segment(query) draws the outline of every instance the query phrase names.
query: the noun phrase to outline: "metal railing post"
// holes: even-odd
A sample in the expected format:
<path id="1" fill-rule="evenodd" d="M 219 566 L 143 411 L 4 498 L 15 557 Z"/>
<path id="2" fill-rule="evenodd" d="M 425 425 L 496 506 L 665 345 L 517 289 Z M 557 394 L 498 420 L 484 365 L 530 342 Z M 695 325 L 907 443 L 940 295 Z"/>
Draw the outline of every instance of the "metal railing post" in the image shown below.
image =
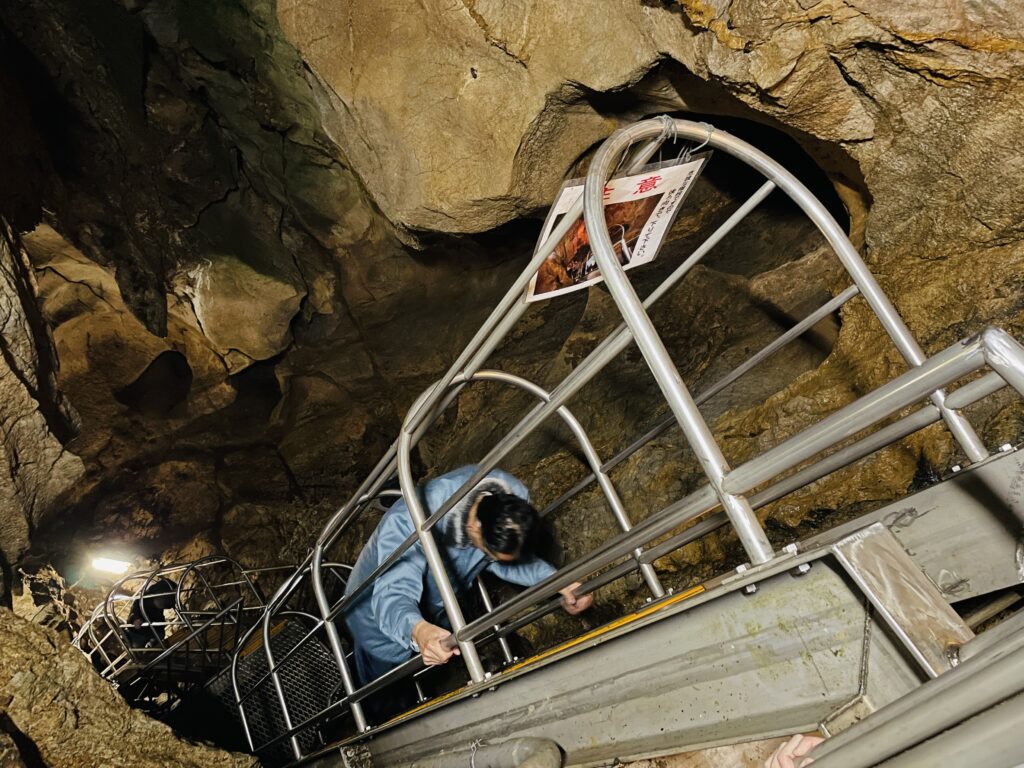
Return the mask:
<path id="1" fill-rule="evenodd" d="M 425 528 L 426 514 L 416 490 L 416 486 L 411 469 L 410 454 L 412 435 L 408 422 L 403 425 L 398 442 L 398 471 L 401 490 L 421 544 L 429 570 L 437 585 L 453 634 L 458 633 L 466 624 L 457 596 L 446 571 L 438 546 L 431 531 Z M 483 666 L 473 640 L 458 642 L 462 658 L 473 682 L 482 682 L 485 678 Z M 424 402 L 435 391 L 432 386 L 419 399 L 410 410 L 410 415 L 414 414 L 422 407 Z"/>
<path id="2" fill-rule="evenodd" d="M 679 137 L 707 142 L 711 147 L 728 152 L 761 173 L 783 190 L 817 227 L 829 244 L 900 353 L 910 366 L 920 366 L 926 358 L 922 349 L 844 232 L 818 199 L 791 173 L 755 147 L 727 133 L 716 130 L 709 136 L 706 125 L 684 120 L 675 120 L 675 132 Z M 947 427 L 972 462 L 982 461 L 989 453 L 968 420 L 962 415 L 945 406 L 945 391 L 939 389 L 930 394 L 930 399 L 940 410 Z M 665 127 L 661 120 L 648 120 L 618 131 L 617 135 L 626 135 L 630 142 L 661 133 Z M 612 144 L 610 139 L 601 149 Z"/>
<path id="3" fill-rule="evenodd" d="M 493 611 L 494 606 L 482 577 L 478 576 L 476 581 L 479 593 L 486 613 Z M 511 664 L 514 660 L 511 649 L 505 636 L 501 635 L 498 640 L 500 646 L 506 663 Z M 500 632 L 500 625 L 494 625 L 494 631 Z M 419 687 L 417 682 L 417 688 L 419 692 Z"/>
<path id="4" fill-rule="evenodd" d="M 567 407 L 563 405 L 558 408 L 556 412 L 563 420 L 576 439 L 592 471 L 596 476 L 601 490 L 616 521 L 623 532 L 628 532 L 633 528 L 620 497 L 611 480 L 602 468 L 602 461 L 582 425 Z M 487 370 L 477 372 L 469 379 L 476 381 L 494 381 L 516 386 L 535 396 L 543 403 L 549 403 L 553 395 L 543 388 L 521 377 L 501 371 Z M 665 591 L 652 565 L 641 561 L 643 550 L 639 547 L 633 552 L 643 578 L 655 598 L 664 597 Z"/>
<path id="5" fill-rule="evenodd" d="M 312 583 L 316 601 L 324 622 L 324 627 L 333 654 L 341 676 L 343 685 L 346 695 L 350 697 L 356 689 L 355 684 L 346 660 L 337 626 L 334 622 L 326 618 L 330 612 L 330 604 L 323 586 L 321 574 L 323 551 L 323 543 L 318 543 L 313 553 L 311 566 L 313 575 Z M 366 730 L 368 726 L 362 706 L 359 702 L 350 700 L 350 706 L 357 729 L 361 732 Z"/>
<path id="6" fill-rule="evenodd" d="M 661 390 L 711 483 L 751 561 L 756 564 L 770 560 L 773 555 L 772 547 L 746 498 L 728 493 L 723 487 L 723 481 L 730 468 L 648 315 L 615 255 L 606 227 L 603 194 L 604 187 L 610 171 L 621 152 L 633 143 L 631 133 L 618 131 L 602 145 L 591 165 L 584 187 L 584 216 L 590 243 L 609 290 Z"/>

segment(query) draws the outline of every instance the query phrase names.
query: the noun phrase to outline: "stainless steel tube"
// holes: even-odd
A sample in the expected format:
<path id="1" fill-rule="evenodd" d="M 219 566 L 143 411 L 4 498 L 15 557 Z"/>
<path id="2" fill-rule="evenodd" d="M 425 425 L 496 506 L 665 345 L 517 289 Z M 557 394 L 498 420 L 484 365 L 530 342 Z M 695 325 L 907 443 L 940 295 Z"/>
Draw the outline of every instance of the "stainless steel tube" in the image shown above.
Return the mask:
<path id="1" fill-rule="evenodd" d="M 826 317 L 859 293 L 857 286 L 851 286 L 815 311 L 739 366 L 705 389 L 701 390 L 694 398 L 695 402 L 699 406 L 800 335 L 818 322 Z M 652 440 L 677 423 L 674 417 L 669 417 L 650 429 L 602 465 L 603 472 L 609 472 Z M 591 472 L 567 491 L 553 501 L 541 512 L 541 516 L 546 516 L 579 493 L 595 479 L 595 475 Z"/>
<path id="2" fill-rule="evenodd" d="M 240 688 L 238 678 L 238 664 L 240 653 L 246 646 L 249 639 L 262 622 L 259 622 L 244 633 L 237 643 L 236 651 L 233 655 L 230 668 L 230 678 L 236 706 L 250 752 L 255 752 L 255 746 L 245 710 L 244 701 Z"/>
<path id="3" fill-rule="evenodd" d="M 597 375 L 628 346 L 633 339 L 627 325 L 621 325 L 602 342 L 552 391 L 548 402 L 537 406 L 529 413 L 479 462 L 480 470 L 454 494 L 447 505 L 441 507 L 435 516 L 440 517 L 503 458 L 534 430 Z M 715 230 L 644 302 L 644 307 L 650 307 L 660 299 L 700 261 L 719 242 L 776 188 L 771 182 L 766 182 Z"/>
<path id="4" fill-rule="evenodd" d="M 424 669 L 425 665 L 420 655 L 416 655 L 397 667 L 358 689 L 349 700 L 356 701 L 361 701 L 376 692 L 382 690 L 393 683 Z"/>
<path id="5" fill-rule="evenodd" d="M 929 681 L 820 745 L 813 752 L 815 768 L 868 768 L 956 724 L 965 719 L 1018 693 L 1024 685 L 1024 636 L 1019 636 L 989 650 L 988 654 L 976 657 Z"/>
<path id="6" fill-rule="evenodd" d="M 325 619 L 329 621 L 337 617 L 367 589 L 377 577 L 391 567 L 418 539 L 415 534 L 408 537 L 354 589 L 325 613 Z M 547 402 L 552 395 L 537 385 L 525 379 L 500 371 L 479 371 L 470 377 L 460 376 L 451 383 L 451 387 L 461 387 L 470 381 L 492 381 L 514 385 Z M 579 442 L 592 469 L 600 466 L 600 460 L 581 424 L 566 407 L 562 406 L 556 410 Z M 606 476 L 602 488 L 615 517 L 624 530 L 629 530 L 631 525 L 617 492 Z M 647 566 L 643 576 L 654 594 L 658 596 L 665 593 L 651 566 Z M 429 531 L 450 509 L 452 504 L 441 505 L 440 509 L 425 520 L 424 529 Z M 471 485 L 465 484 L 450 498 L 458 500 L 466 495 L 485 475 L 478 472 L 473 476 L 480 475 L 480 479 Z"/>
<path id="7" fill-rule="evenodd" d="M 718 513 L 692 526 L 679 534 L 644 551 L 642 562 L 651 563 L 684 545 L 727 525 L 729 521 L 724 513 Z M 627 560 L 586 580 L 573 592 L 577 597 L 593 593 L 598 589 L 638 569 L 634 560 Z M 544 604 L 505 625 L 496 634 L 504 636 L 536 621 L 560 607 L 561 601 L 557 599 Z"/>
<path id="8" fill-rule="evenodd" d="M 544 584 L 531 588 L 498 608 L 498 617 L 485 617 L 470 624 L 465 633 L 475 637 L 481 628 L 486 628 L 485 619 L 503 623 L 533 603 L 554 595 L 561 588 L 613 562 L 630 551 L 630 545 L 638 545 L 658 538 L 684 522 L 712 511 L 718 506 L 711 488 L 706 486 L 687 497 L 672 504 L 638 524 L 627 534 L 607 542 L 588 557 L 582 558 L 563 568 Z M 850 463 L 941 418 L 938 409 L 930 405 L 904 418 L 779 482 L 751 497 L 751 505 L 759 507 Z M 1005 386 L 1005 382 L 993 373 L 959 388 L 953 393 L 961 402 L 963 407 Z M 647 551 L 645 558 L 656 552 L 659 557 L 674 549 L 664 542 Z M 708 525 L 707 532 L 721 526 L 721 518 L 709 518 L 698 525 Z M 683 541 L 692 528 L 679 534 L 677 540 Z"/>
<path id="9" fill-rule="evenodd" d="M 271 637 L 268 622 L 263 623 L 263 645 L 274 689 L 280 705 L 286 731 L 291 731 L 293 727 L 291 715 L 289 710 L 285 691 L 279 674 L 274 662 L 270 641 Z M 303 755 L 297 736 L 292 735 L 289 740 L 293 754 L 296 760 L 302 759 Z"/>
<path id="10" fill-rule="evenodd" d="M 607 565 L 629 552 L 632 546 L 639 546 L 669 532 L 676 526 L 714 510 L 718 506 L 713 490 L 707 485 L 685 498 L 672 504 L 638 524 L 629 532 L 606 543 L 590 554 L 561 569 L 543 584 L 532 587 L 498 608 L 495 616 L 484 617 L 469 624 L 464 635 L 471 637 L 477 636 L 490 623 L 503 623 L 534 603 L 556 594 L 558 590 Z M 928 406 L 900 420 L 773 485 L 751 497 L 751 504 L 759 507 L 819 478 L 939 419 L 939 410 L 933 406 Z M 962 408 L 1006 385 L 996 375 L 987 375 L 962 387 L 953 393 Z M 949 348 L 949 354 L 957 353 L 976 341 L 977 337 Z M 961 373 L 943 368 L 940 373 L 955 379 Z M 919 378 L 920 372 L 912 371 L 904 376 Z M 798 435 L 777 447 L 782 448 L 802 435 Z M 897 403 L 893 411 L 906 406 L 902 403 Z M 833 436 L 834 443 L 841 440 L 841 436 Z M 925 375 L 938 375 L 926 370 Z M 942 360 L 935 365 L 943 366 Z"/>
<path id="11" fill-rule="evenodd" d="M 1011 386 L 1024 397 L 1024 348 L 1011 336 L 1000 328 L 991 327 L 982 332 L 986 362 Z"/>
<path id="12" fill-rule="evenodd" d="M 1012 636 L 1018 634 L 1024 635 L 1024 610 L 1020 610 L 1015 615 L 1004 620 L 995 626 L 977 635 L 959 648 L 956 655 L 959 663 L 963 663 L 973 658 L 986 653 Z"/>
<path id="13" fill-rule="evenodd" d="M 859 293 L 857 286 L 853 285 L 834 297 L 763 348 L 714 384 L 699 393 L 695 398 L 696 404 L 700 405 L 744 375 L 760 363 L 774 354 L 826 317 L 830 315 Z"/>
<path id="14" fill-rule="evenodd" d="M 457 596 L 449 578 L 440 551 L 431 531 L 425 527 L 426 517 L 422 500 L 416 492 L 416 483 L 412 473 L 410 455 L 413 428 L 407 422 L 402 428 L 399 439 L 398 460 L 399 481 L 407 509 L 414 524 L 429 570 L 435 581 L 453 634 L 458 638 L 458 633 L 466 624 Z M 484 669 L 474 644 L 471 640 L 459 641 L 461 655 L 473 682 L 484 681 Z M 436 390 L 432 388 L 427 390 L 414 405 L 409 413 L 415 413 Z"/>
<path id="15" fill-rule="evenodd" d="M 484 362 L 515 324 L 526 309 L 525 302 L 516 303 L 535 272 L 578 219 L 582 211 L 582 202 L 578 202 L 563 218 L 538 250 L 528 266 L 446 374 L 434 386 L 435 393 L 451 386 L 451 382 L 460 374 L 466 379 Z M 397 439 L 353 496 L 351 501 L 340 509 L 325 526 L 319 540 L 329 547 L 358 511 L 357 500 L 368 493 L 374 493 L 386 477 L 396 470 Z M 440 396 L 431 396 L 423 399 L 423 403 L 434 402 L 428 412 L 410 411 L 411 423 L 416 424 L 412 442 L 416 444 L 432 422 L 458 394 L 457 388 L 447 394 L 439 404 Z M 428 530 L 475 484 L 472 480 L 452 496 L 448 503 L 428 520 Z M 343 606 L 334 606 L 330 618 L 336 616 L 343 610 Z M 387 568 L 382 566 L 372 574 L 368 581 Z M 639 155 L 634 165 L 638 167 L 646 160 Z M 414 539 L 410 538 L 399 551 L 404 552 Z M 755 203 L 768 194 L 764 190 Z M 486 471 L 495 468 L 499 457 Z M 721 231 L 717 239 L 724 237 L 726 231 Z M 659 141 L 650 143 L 656 148 Z"/>
<path id="16" fill-rule="evenodd" d="M 917 431 L 942 419 L 940 410 L 931 403 L 898 420 L 837 451 L 751 496 L 750 500 L 755 509 L 780 498 L 795 490 L 821 478 Z M 954 391 L 947 399 L 947 405 L 952 408 L 965 407 L 1005 387 L 1006 383 L 997 374 L 991 373 Z M 950 403 L 956 398 L 956 406 Z"/>
<path id="17" fill-rule="evenodd" d="M 1008 385 L 999 373 L 991 372 L 981 377 L 964 385 L 947 395 L 946 401 L 948 406 L 955 409 L 965 408 L 980 399 L 994 393 Z"/>
<path id="18" fill-rule="evenodd" d="M 616 256 L 605 223 L 603 190 L 611 170 L 621 153 L 637 139 L 650 136 L 635 136 L 628 130 L 615 132 L 601 147 L 592 162 L 586 178 L 584 193 L 584 217 L 591 247 L 613 298 L 645 360 L 733 525 L 742 544 L 753 563 L 767 562 L 773 555 L 772 549 L 748 501 L 727 491 L 722 482 L 730 468 L 673 362 Z"/>
<path id="19" fill-rule="evenodd" d="M 711 146 L 726 150 L 743 160 L 773 181 L 798 205 L 820 230 L 855 283 L 901 354 L 910 365 L 920 365 L 925 359 L 924 353 L 889 299 L 882 290 L 846 235 L 817 198 L 795 177 L 781 166 L 752 146 L 721 131 L 716 131 L 710 141 Z M 939 408 L 948 427 L 971 461 L 980 461 L 989 455 L 969 421 L 944 406 L 944 392 L 938 390 L 931 395 L 932 402 Z M 677 132 L 692 139 L 702 138 L 702 131 L 698 124 L 677 120 Z"/>
<path id="20" fill-rule="evenodd" d="M 606 501 L 617 523 L 623 531 L 629 531 L 632 526 L 620 497 L 610 479 L 601 469 L 602 462 L 585 430 L 578 420 L 566 406 L 559 406 L 557 412 L 571 432 L 581 448 L 590 467 L 596 475 Z M 500 371 L 479 371 L 472 376 L 472 380 L 500 382 L 516 386 L 528 392 L 544 402 L 550 402 L 551 394 L 539 386 L 523 378 Z M 642 550 L 638 548 L 634 553 L 645 581 L 654 596 L 661 597 L 665 592 L 652 566 L 641 562 Z"/>
<path id="21" fill-rule="evenodd" d="M 346 695 L 350 697 L 356 689 L 355 682 L 347 663 L 338 628 L 333 621 L 324 620 L 324 627 L 336 665 L 339 670 Z M 331 614 L 329 600 L 323 585 L 322 574 L 323 545 L 319 542 L 314 550 L 312 560 L 313 590 L 321 617 Z M 356 701 L 351 701 L 351 710 L 356 727 L 361 732 L 367 730 L 367 722 L 361 704 Z"/>
<path id="22" fill-rule="evenodd" d="M 541 601 L 556 594 L 570 584 L 612 563 L 619 558 L 630 553 L 639 545 L 671 531 L 675 526 L 709 511 L 716 506 L 717 500 L 711 486 L 705 486 L 684 499 L 669 506 L 654 516 L 639 523 L 631 530 L 605 543 L 589 554 L 560 569 L 547 580 L 525 590 L 514 598 L 498 607 L 492 614 L 473 621 L 460 633 L 459 637 L 476 637 L 495 623 L 503 623 L 520 612 Z"/>
<path id="23" fill-rule="evenodd" d="M 484 608 L 485 612 L 489 613 L 495 609 L 489 593 L 481 577 L 477 577 L 477 583 L 478 589 Z M 506 663 L 511 664 L 514 658 L 507 640 L 501 633 L 501 627 L 496 624 L 493 628 L 498 636 L 499 645 L 505 659 Z"/>
<path id="24" fill-rule="evenodd" d="M 413 433 L 413 445 L 417 444 L 431 424 L 458 396 L 459 387 L 451 388 L 451 382 L 460 374 L 467 379 L 480 368 L 515 325 L 529 307 L 523 295 L 526 285 L 547 258 L 570 230 L 582 214 L 582 201 L 577 201 L 562 218 L 537 251 L 527 267 L 499 305 L 487 320 L 484 327 L 489 329 L 486 335 L 481 329 L 439 383 L 437 397 L 427 398 L 430 405 L 422 417 L 416 414 L 411 422 L 417 426 Z M 640 149 L 627 165 L 626 174 L 639 169 L 661 144 L 662 138 L 656 138 Z M 464 494 L 458 490 L 453 496 L 452 505 Z M 447 507 L 439 511 L 438 518 L 447 513 Z M 442 396 L 441 390 L 451 390 Z M 487 471 L 497 465 L 497 461 Z"/>
<path id="25" fill-rule="evenodd" d="M 1018 768 L 1024 764 L 1024 741 L 1021 737 L 1020 728 L 1024 720 L 1024 693 L 1012 698 L 978 714 L 962 723 L 882 763 L 879 768 L 929 768 L 933 766 L 970 766 L 974 768 Z"/>

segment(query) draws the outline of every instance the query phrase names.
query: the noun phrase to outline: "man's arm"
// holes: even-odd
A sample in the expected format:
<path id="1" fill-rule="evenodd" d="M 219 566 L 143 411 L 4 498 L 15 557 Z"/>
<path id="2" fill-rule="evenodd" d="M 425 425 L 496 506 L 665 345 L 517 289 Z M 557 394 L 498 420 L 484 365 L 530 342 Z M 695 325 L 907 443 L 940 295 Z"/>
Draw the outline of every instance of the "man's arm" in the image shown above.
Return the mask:
<path id="1" fill-rule="evenodd" d="M 538 583 L 551 576 L 556 570 L 553 566 L 542 559 L 535 557 L 531 559 L 513 562 L 492 561 L 485 569 L 502 579 L 516 585 L 528 587 Z"/>
<path id="2" fill-rule="evenodd" d="M 392 640 L 410 651 L 417 650 L 413 646 L 413 628 L 423 620 L 419 606 L 423 588 L 426 569 L 426 561 L 421 547 L 414 543 L 398 561 L 376 579 L 372 587 L 371 605 L 374 618 L 381 631 Z M 411 532 L 411 521 L 407 527 L 399 515 L 408 513 L 397 509 L 379 533 L 377 543 L 377 562 L 381 562 L 393 553 Z"/>
<path id="3" fill-rule="evenodd" d="M 556 570 L 553 566 L 541 559 L 535 557 L 529 560 L 508 563 L 496 561 L 489 564 L 486 569 L 500 578 L 511 583 L 528 587 L 538 583 L 550 577 Z M 578 598 L 573 594 L 574 590 L 581 586 L 580 582 L 575 582 L 560 590 L 562 597 L 562 607 L 568 614 L 575 615 L 586 610 L 593 604 L 593 598 L 590 594 Z"/>
<path id="4" fill-rule="evenodd" d="M 424 620 L 419 607 L 427 566 L 425 556 L 420 546 L 416 543 L 389 569 L 379 576 L 374 584 L 371 602 L 374 617 L 382 632 L 395 642 L 413 652 L 421 654 L 427 665 L 443 664 L 453 655 L 459 655 L 459 648 L 447 648 L 443 644 L 451 632 Z M 382 561 L 396 549 L 412 531 L 411 520 L 399 516 L 408 512 L 397 509 L 394 517 L 378 536 L 378 563 Z"/>

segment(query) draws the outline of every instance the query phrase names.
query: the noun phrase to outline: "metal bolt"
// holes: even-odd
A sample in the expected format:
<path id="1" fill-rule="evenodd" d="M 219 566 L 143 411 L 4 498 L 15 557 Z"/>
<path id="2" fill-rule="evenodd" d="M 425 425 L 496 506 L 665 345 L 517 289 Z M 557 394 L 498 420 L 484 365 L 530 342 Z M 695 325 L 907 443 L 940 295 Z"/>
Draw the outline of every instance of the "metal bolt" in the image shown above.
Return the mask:
<path id="1" fill-rule="evenodd" d="M 957 667 L 960 663 L 960 650 L 961 646 L 953 646 L 947 649 L 947 657 L 951 667 Z"/>
<path id="2" fill-rule="evenodd" d="M 674 594 L 674 589 L 673 587 L 669 587 L 667 590 L 667 595 L 671 595 L 670 596 Z"/>
<path id="3" fill-rule="evenodd" d="M 961 465 L 957 464 L 958 465 L 953 465 L 951 468 L 951 472 L 954 473 L 960 472 L 962 468 Z"/>
<path id="4" fill-rule="evenodd" d="M 488 672 L 490 671 L 484 673 L 484 679 L 490 679 L 492 676 L 492 672 Z"/>
<path id="5" fill-rule="evenodd" d="M 783 548 L 784 551 L 789 554 L 794 555 L 798 554 L 798 549 L 797 544 L 795 542 L 785 545 Z"/>
<path id="6" fill-rule="evenodd" d="M 789 572 L 796 577 L 804 575 L 810 571 L 811 567 L 811 563 L 801 563 Z"/>
<path id="7" fill-rule="evenodd" d="M 999 447 L 999 451 L 1002 452 L 1007 452 L 1011 450 L 1012 450 L 1012 445 L 1009 443 L 1005 443 Z"/>
<path id="8" fill-rule="evenodd" d="M 737 566 L 736 565 L 735 572 L 738 573 L 742 573 L 748 570 L 748 564 L 741 564 Z"/>
<path id="9" fill-rule="evenodd" d="M 743 587 L 744 594 L 751 595 L 757 592 L 757 584 L 748 584 Z"/>
<path id="10" fill-rule="evenodd" d="M 648 596 L 646 599 L 646 603 L 651 603 L 652 601 L 652 597 Z"/>

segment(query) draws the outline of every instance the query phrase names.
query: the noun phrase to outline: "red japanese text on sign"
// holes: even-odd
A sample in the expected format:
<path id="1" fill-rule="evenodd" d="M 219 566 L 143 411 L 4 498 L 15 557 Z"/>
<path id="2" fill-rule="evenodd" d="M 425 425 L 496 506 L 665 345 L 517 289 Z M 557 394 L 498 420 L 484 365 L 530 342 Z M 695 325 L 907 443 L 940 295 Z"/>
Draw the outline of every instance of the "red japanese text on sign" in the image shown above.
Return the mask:
<path id="1" fill-rule="evenodd" d="M 634 194 L 642 194 L 654 190 L 662 177 L 657 175 L 643 178 L 638 184 Z"/>

